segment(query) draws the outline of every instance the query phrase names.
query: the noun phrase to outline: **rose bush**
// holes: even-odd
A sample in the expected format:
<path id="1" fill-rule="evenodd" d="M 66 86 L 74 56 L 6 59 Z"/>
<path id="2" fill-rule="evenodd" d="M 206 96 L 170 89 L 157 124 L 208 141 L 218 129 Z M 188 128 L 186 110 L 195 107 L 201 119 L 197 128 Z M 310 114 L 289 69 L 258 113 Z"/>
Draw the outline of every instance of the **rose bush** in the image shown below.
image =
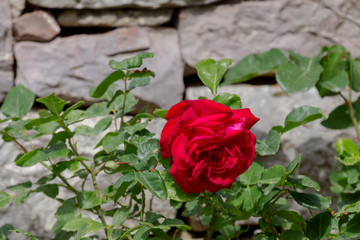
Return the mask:
<path id="1" fill-rule="evenodd" d="M 201 100 L 185 100 L 173 106 L 164 117 L 168 120 L 162 132 L 160 141 L 161 153 L 163 158 L 167 158 L 172 157 L 170 161 L 171 167 L 170 173 L 183 190 L 187 193 L 200 193 L 206 190 L 212 192 L 216 192 L 223 188 L 230 188 L 237 177 L 248 169 L 254 159 L 256 136 L 249 130 L 259 119 L 254 116 L 247 108 L 233 110 L 226 106 L 211 100 L 199 99 Z"/>

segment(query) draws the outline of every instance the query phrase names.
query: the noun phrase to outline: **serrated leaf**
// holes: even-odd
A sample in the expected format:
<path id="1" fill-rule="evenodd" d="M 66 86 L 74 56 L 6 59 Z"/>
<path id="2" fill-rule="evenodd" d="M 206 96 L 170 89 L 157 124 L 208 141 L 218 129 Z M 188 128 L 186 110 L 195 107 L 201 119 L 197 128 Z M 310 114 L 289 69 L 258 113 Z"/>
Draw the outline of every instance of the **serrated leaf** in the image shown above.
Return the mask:
<path id="1" fill-rule="evenodd" d="M 12 88 L 8 93 L 0 109 L 1 112 L 6 116 L 10 118 L 20 118 L 26 115 L 31 109 L 34 103 L 35 98 L 35 94 L 30 90 L 22 85 L 23 84 L 18 84 L 18 85 Z"/>
<path id="2" fill-rule="evenodd" d="M 257 140 L 255 145 L 256 151 L 258 154 L 262 156 L 275 155 L 278 151 L 280 147 L 280 136 L 279 132 L 275 131 L 276 130 L 271 129 L 268 134 L 267 138 L 264 140 Z"/>
<path id="3" fill-rule="evenodd" d="M 42 149 L 36 149 L 24 154 L 20 159 L 16 160 L 16 165 L 23 167 L 29 167 L 34 165 L 38 163 L 39 162 L 48 160 L 46 158 L 47 156 Z"/>
<path id="4" fill-rule="evenodd" d="M 36 101 L 45 105 L 50 111 L 52 113 L 56 116 L 59 116 L 67 102 L 66 102 L 60 98 L 56 97 L 54 92 L 50 95 L 42 98 L 38 98 Z"/>
<path id="5" fill-rule="evenodd" d="M 107 154 L 115 150 L 118 146 L 124 142 L 124 133 L 114 132 L 108 132 L 102 140 L 102 145 Z"/>
<path id="6" fill-rule="evenodd" d="M 82 218 L 81 216 L 73 219 L 67 223 L 66 223 L 62 229 L 62 230 L 67 231 L 76 231 L 78 232 L 77 236 L 75 236 L 75 240 L 78 236 L 78 239 L 86 234 L 95 232 L 104 228 L 105 227 L 103 224 L 93 220 L 90 218 Z M 81 233 L 80 235 L 79 233 L 80 231 Z"/>
<path id="7" fill-rule="evenodd" d="M 321 122 L 322 125 L 328 128 L 333 129 L 343 129 L 348 128 L 353 126 L 352 120 L 351 120 L 348 107 L 344 104 L 343 104 L 334 109 L 329 115 L 329 117 L 325 120 Z M 359 122 L 360 118 L 360 96 L 356 101 L 352 103 L 353 108 L 355 117 Z"/>
<path id="8" fill-rule="evenodd" d="M 53 143 L 52 144 L 49 148 L 48 148 L 44 150 L 44 152 L 49 158 L 54 159 L 63 158 L 67 158 L 70 151 L 67 147 L 67 145 L 62 141 L 57 141 Z"/>
<path id="9" fill-rule="evenodd" d="M 55 198 L 58 194 L 59 193 L 59 189 L 57 184 L 44 184 L 46 185 L 41 185 L 41 186 L 37 188 L 37 192 L 42 192 L 46 195 L 51 198 Z"/>
<path id="10" fill-rule="evenodd" d="M 92 94 L 91 97 L 96 98 L 101 98 L 105 93 L 110 86 L 116 81 L 124 79 L 125 75 L 123 71 L 119 70 L 108 75 L 96 88 Z"/>
<path id="11" fill-rule="evenodd" d="M 306 232 L 307 237 L 311 239 L 318 240 L 322 239 L 328 236 L 330 233 L 332 226 L 332 218 L 331 214 L 327 212 L 323 212 L 318 214 L 311 218 L 310 219 L 307 225 Z"/>
<path id="12" fill-rule="evenodd" d="M 242 204 L 241 205 L 241 211 L 247 212 L 251 212 L 254 211 L 255 207 L 256 207 L 257 203 L 261 196 L 261 192 L 258 188 L 257 186 L 249 186 L 245 188 L 244 187 L 243 191 L 240 196 Z"/>
<path id="13" fill-rule="evenodd" d="M 12 197 L 11 196 L 11 195 L 5 192 L 0 192 L 0 209 L 6 207 L 10 202 Z"/>
<path id="14" fill-rule="evenodd" d="M 281 165 L 275 165 L 271 167 L 266 169 L 262 172 L 260 183 L 267 184 L 277 184 L 282 178 L 282 177 L 285 173 L 285 168 Z"/>
<path id="15" fill-rule="evenodd" d="M 260 181 L 261 175 L 263 171 L 263 167 L 262 163 L 254 161 L 253 161 L 249 168 L 242 174 L 239 177 L 240 184 L 241 183 L 245 185 L 245 186 L 257 184 Z"/>
<path id="16" fill-rule="evenodd" d="M 75 198 L 71 198 L 66 200 L 62 203 L 62 204 L 57 210 L 55 214 L 55 216 L 59 222 L 60 221 L 64 223 L 64 224 L 74 218 L 77 213 L 78 210 L 77 205 Z"/>
<path id="17" fill-rule="evenodd" d="M 213 98 L 213 101 L 220 103 L 229 107 L 232 109 L 240 109 L 242 108 L 242 104 L 241 100 L 239 96 L 235 94 L 225 93 L 221 93 L 217 95 Z"/>
<path id="18" fill-rule="evenodd" d="M 126 207 L 122 207 L 122 208 L 117 209 L 115 213 L 114 212 L 113 221 L 113 225 L 116 226 L 120 226 L 124 223 L 128 216 L 130 212 L 130 208 Z"/>
<path id="19" fill-rule="evenodd" d="M 196 69 L 199 77 L 202 82 L 210 89 L 213 94 L 217 94 L 217 88 L 225 73 L 229 67 L 231 65 L 232 61 L 231 59 L 222 59 L 217 62 L 215 60 L 211 59 L 205 59 L 197 62 L 194 66 Z"/>
<path id="20" fill-rule="evenodd" d="M 14 185 L 8 186 L 7 185 L 7 189 L 12 190 L 17 192 L 21 192 L 26 191 L 30 188 L 32 187 L 32 183 L 29 181 L 21 183 L 19 183 Z"/>
<path id="21" fill-rule="evenodd" d="M 154 55 L 154 53 L 150 52 L 142 52 L 136 55 L 136 56 L 125 59 L 119 62 L 112 60 L 109 62 L 109 66 L 113 69 L 118 70 L 125 70 L 129 69 L 136 68 L 140 67 L 143 63 L 143 59 L 148 58 L 152 58 Z"/>
<path id="22" fill-rule="evenodd" d="M 319 194 L 313 193 L 303 193 L 291 191 L 289 190 L 290 193 L 297 203 L 303 206 L 311 209 L 315 209 L 324 210 L 330 207 L 331 201 L 329 198 L 324 197 Z"/>
<path id="23" fill-rule="evenodd" d="M 95 192 L 89 191 L 83 191 L 85 192 L 80 192 L 77 196 L 78 201 L 81 209 L 89 209 L 100 205 L 101 203 L 101 202 L 100 198 L 96 196 Z"/>
<path id="24" fill-rule="evenodd" d="M 279 65 L 288 61 L 286 56 L 283 51 L 279 49 L 274 48 L 264 53 L 258 54 L 253 54 L 248 56 L 236 63 L 234 67 L 229 70 L 225 76 L 224 84 L 229 84 L 243 82 L 263 74 L 273 71 Z"/>
<path id="25" fill-rule="evenodd" d="M 165 117 L 168 111 L 169 110 L 164 109 L 164 110 L 159 109 L 155 109 L 153 112 L 153 114 L 155 114 L 157 116 L 166 120 L 166 119 Z"/>
<path id="26" fill-rule="evenodd" d="M 295 63 L 286 62 L 281 64 L 277 69 L 276 74 L 276 80 L 279 84 L 282 89 L 287 93 L 292 93 L 301 91 L 305 91 L 309 89 L 315 85 L 319 79 L 321 73 L 323 69 L 320 63 L 320 55 L 317 55 L 311 58 L 307 58 L 290 51 L 290 57 Z"/>
<path id="27" fill-rule="evenodd" d="M 282 134 L 292 129 L 310 122 L 321 118 L 325 118 L 327 116 L 320 110 L 322 109 L 314 107 L 308 106 L 303 106 L 293 110 L 287 115 L 285 120 L 284 127 L 278 126 L 272 128 Z"/>
<path id="28" fill-rule="evenodd" d="M 166 187 L 164 181 L 161 177 L 157 172 L 134 172 L 135 178 L 146 188 L 155 196 L 164 201 L 167 199 L 167 192 Z"/>
<path id="29" fill-rule="evenodd" d="M 141 226 L 137 231 L 134 236 L 133 239 L 134 240 L 142 240 L 147 238 L 150 232 L 151 228 L 148 226 Z"/>
<path id="30" fill-rule="evenodd" d="M 60 116 L 64 119 L 66 119 L 67 116 L 74 110 L 78 108 L 85 103 L 83 102 L 85 101 L 80 101 L 76 103 L 70 107 L 66 109 L 66 111 Z"/>
<path id="31" fill-rule="evenodd" d="M 150 78 L 148 77 L 143 77 L 139 78 L 136 78 L 132 79 L 129 85 L 128 89 L 129 91 L 134 89 L 135 88 L 139 86 L 145 86 L 149 84 L 150 82 Z"/>

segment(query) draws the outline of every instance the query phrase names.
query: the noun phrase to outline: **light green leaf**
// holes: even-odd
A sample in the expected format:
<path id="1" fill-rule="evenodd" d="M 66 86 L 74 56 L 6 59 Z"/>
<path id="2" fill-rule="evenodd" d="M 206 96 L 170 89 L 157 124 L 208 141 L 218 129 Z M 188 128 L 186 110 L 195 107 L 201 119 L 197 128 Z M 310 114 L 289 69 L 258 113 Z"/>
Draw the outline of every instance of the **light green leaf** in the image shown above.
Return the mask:
<path id="1" fill-rule="evenodd" d="M 6 116 L 10 118 L 20 118 L 26 115 L 31 109 L 33 105 L 35 98 L 35 96 L 33 92 L 27 88 L 26 88 L 21 84 L 19 84 L 11 89 L 8 93 L 0 109 L 1 112 Z"/>
<path id="2" fill-rule="evenodd" d="M 323 212 L 318 214 L 311 218 L 310 219 L 307 225 L 306 232 L 307 237 L 314 240 L 320 240 L 328 236 L 330 233 L 332 225 L 332 218 L 331 214 L 327 212 Z"/>
<path id="3" fill-rule="evenodd" d="M 97 103 L 93 104 L 88 108 L 83 116 L 83 118 L 91 118 L 100 116 L 104 116 L 109 114 L 110 110 L 107 106 L 107 103 L 105 102 L 100 102 L 102 103 Z"/>
<path id="4" fill-rule="evenodd" d="M 340 72 L 332 78 L 326 81 L 323 81 L 319 82 L 320 86 L 332 92 L 339 92 L 345 89 L 346 86 L 349 85 L 349 80 L 348 76 L 346 72 L 340 71 L 342 72 Z"/>
<path id="5" fill-rule="evenodd" d="M 275 131 L 276 130 L 271 129 L 268 134 L 267 138 L 264 140 L 257 140 L 255 145 L 256 151 L 259 155 L 263 156 L 274 155 L 278 152 L 280 145 L 280 136 L 279 132 Z"/>
<path id="6" fill-rule="evenodd" d="M 81 236 L 83 236 L 89 233 L 93 233 L 104 228 L 105 227 L 103 224 L 93 220 L 90 218 L 83 218 L 80 216 L 78 216 L 65 224 L 62 230 L 67 231 L 76 231 L 81 232 L 81 234 L 77 234 L 78 236 L 74 238 L 76 239 L 78 237 L 79 240 Z"/>
<path id="7" fill-rule="evenodd" d="M 320 191 L 320 185 L 316 182 L 308 177 L 304 175 L 298 175 L 296 178 L 288 177 L 288 181 L 293 184 L 297 185 L 297 187 L 305 188 L 306 187 L 310 187 L 316 189 L 318 191 Z"/>
<path id="8" fill-rule="evenodd" d="M 119 62 L 112 60 L 109 62 L 109 66 L 113 69 L 118 70 L 125 70 L 129 69 L 136 68 L 140 67 L 143 63 L 143 59 L 148 58 L 152 58 L 154 55 L 154 53 L 150 52 L 142 52 L 133 57 L 128 58 Z"/>
<path id="9" fill-rule="evenodd" d="M 81 209 L 89 209 L 100 205 L 101 203 L 101 202 L 100 198 L 96 196 L 95 192 L 91 191 L 83 191 L 85 192 L 80 192 L 77 196 L 78 201 Z"/>
<path id="10" fill-rule="evenodd" d="M 10 202 L 12 197 L 11 196 L 11 195 L 5 192 L 0 192 L 0 209 L 6 207 Z"/>
<path id="11" fill-rule="evenodd" d="M 336 145 L 336 149 L 337 153 L 341 156 L 337 159 L 343 164 L 349 166 L 354 165 L 360 162 L 360 150 L 354 142 L 348 139 L 344 138 L 341 138 L 337 140 Z"/>
<path id="12" fill-rule="evenodd" d="M 116 81 L 124 79 L 125 75 L 121 70 L 119 70 L 110 74 L 98 85 L 94 91 L 91 96 L 94 98 L 101 98 L 105 93 L 110 86 Z"/>
<path id="13" fill-rule="evenodd" d="M 239 96 L 235 94 L 226 93 L 222 93 L 217 95 L 213 98 L 213 101 L 220 103 L 229 107 L 232 109 L 240 109 L 242 108 L 242 104 L 241 100 Z"/>
<path id="14" fill-rule="evenodd" d="M 224 84 L 229 84 L 243 82 L 258 76 L 272 71 L 276 69 L 279 65 L 288 61 L 286 56 L 283 51 L 279 49 L 273 48 L 266 52 L 261 54 L 253 54 L 248 56 L 236 63 L 234 67 L 229 70 L 225 76 Z"/>
<path id="15" fill-rule="evenodd" d="M 150 82 L 150 78 L 148 77 L 142 77 L 140 78 L 136 78 L 132 79 L 129 85 L 128 91 L 129 90 L 131 90 L 139 86 L 145 86 L 149 84 Z"/>
<path id="16" fill-rule="evenodd" d="M 164 181 L 159 174 L 155 171 L 153 172 L 134 172 L 135 178 L 145 187 L 155 196 L 164 201 L 167 199 L 167 192 L 166 187 Z"/>
<path id="17" fill-rule="evenodd" d="M 261 175 L 263 171 L 263 167 L 262 163 L 254 161 L 253 161 L 251 165 L 244 173 L 239 176 L 239 181 L 246 186 L 251 185 L 257 184 L 260 181 Z"/>
<path id="18" fill-rule="evenodd" d="M 153 112 L 153 114 L 154 114 L 159 117 L 164 119 L 167 120 L 165 117 L 168 111 L 168 110 L 155 109 Z"/>
<path id="19" fill-rule="evenodd" d="M 321 73 L 323 69 L 320 63 L 320 55 L 317 55 L 311 58 L 307 58 L 290 51 L 290 58 L 295 62 L 293 63 L 289 62 L 283 63 L 279 66 L 276 72 L 276 80 L 279 84 L 282 89 L 287 93 L 291 93 L 309 90 L 312 87 L 316 84 L 319 79 Z"/>
<path id="20" fill-rule="evenodd" d="M 29 167 L 34 165 L 38 163 L 39 162 L 48 160 L 46 158 L 47 156 L 42 149 L 36 149 L 24 154 L 22 157 L 17 160 L 16 161 L 16 165 L 23 167 Z"/>
<path id="21" fill-rule="evenodd" d="M 173 177 L 171 175 L 169 171 L 165 171 L 161 172 L 161 175 L 164 180 L 167 191 L 167 194 L 170 199 L 180 202 L 185 202 L 190 201 L 197 197 L 198 194 L 191 194 L 193 193 L 186 194 L 181 188 L 175 181 Z"/>
<path id="22" fill-rule="evenodd" d="M 64 119 L 66 119 L 67 116 L 74 110 L 78 108 L 85 103 L 83 102 L 85 101 L 80 101 L 76 103 L 70 107 L 66 109 L 66 111 L 60 116 Z"/>
<path id="23" fill-rule="evenodd" d="M 116 226 L 120 226 L 124 223 L 128 216 L 130 212 L 130 208 L 128 207 L 123 207 L 118 209 L 117 209 L 113 217 L 113 225 Z"/>
<path id="24" fill-rule="evenodd" d="M 115 150 L 118 146 L 124 142 L 124 133 L 114 132 L 109 132 L 109 133 L 105 135 L 105 136 L 102 140 L 102 145 L 107 154 Z"/>
<path id="25" fill-rule="evenodd" d="M 273 165 L 272 167 L 265 169 L 262 173 L 260 183 L 267 184 L 277 184 L 282 178 L 282 177 L 285 173 L 285 168 L 281 165 Z"/>
<path id="26" fill-rule="evenodd" d="M 351 84 L 351 88 L 355 91 L 360 91 L 360 60 L 358 59 L 352 59 L 350 62 L 350 70 Z"/>
<path id="27" fill-rule="evenodd" d="M 37 99 L 36 101 L 45 105 L 50 111 L 52 113 L 56 116 L 59 116 L 67 102 L 66 102 L 60 98 L 56 97 L 54 92 L 50 95 L 42 98 Z"/>
<path id="28" fill-rule="evenodd" d="M 222 59 L 217 62 L 215 60 L 211 59 L 204 59 L 196 63 L 194 67 L 196 68 L 199 77 L 202 82 L 210 89 L 213 94 L 217 94 L 217 88 L 225 73 L 229 67 L 231 65 L 232 61 L 231 59 Z"/>

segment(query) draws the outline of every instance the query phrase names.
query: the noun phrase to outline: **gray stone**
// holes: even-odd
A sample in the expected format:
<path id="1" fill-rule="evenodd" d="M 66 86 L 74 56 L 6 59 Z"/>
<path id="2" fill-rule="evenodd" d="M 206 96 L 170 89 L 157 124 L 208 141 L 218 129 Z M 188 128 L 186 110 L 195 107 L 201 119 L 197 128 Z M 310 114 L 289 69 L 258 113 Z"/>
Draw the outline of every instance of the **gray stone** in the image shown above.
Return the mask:
<path id="1" fill-rule="evenodd" d="M 332 195 L 330 188 L 329 177 L 331 169 L 337 161 L 335 147 L 336 140 L 341 137 L 346 137 L 354 140 L 356 137 L 355 129 L 349 129 L 341 131 L 327 129 L 320 124 L 321 120 L 318 120 L 292 130 L 284 134 L 281 138 L 282 142 L 280 150 L 276 156 L 272 157 L 258 157 L 257 160 L 262 161 L 267 168 L 275 164 L 281 164 L 286 166 L 299 153 L 303 154 L 299 169 L 297 173 L 306 175 L 320 183 L 321 189 L 321 193 L 327 196 Z M 338 96 L 332 97 L 320 98 L 315 88 L 307 92 L 291 94 L 290 96 L 285 95 L 279 86 L 256 86 L 244 84 L 220 87 L 218 93 L 227 92 L 240 95 L 244 108 L 249 108 L 255 116 L 260 118 L 259 122 L 254 125 L 253 130 L 258 139 L 264 139 L 270 129 L 274 126 L 279 125 L 283 126 L 286 115 L 292 110 L 301 106 L 307 105 L 321 108 L 324 112 L 328 114 L 337 106 L 343 104 L 342 98 Z M 191 87 L 186 90 L 186 99 L 196 99 L 200 96 L 212 98 L 211 92 L 205 87 Z"/>
<path id="2" fill-rule="evenodd" d="M 26 0 L 10 0 L 11 12 L 12 17 L 14 18 L 20 16 L 24 9 L 25 8 Z"/>
<path id="3" fill-rule="evenodd" d="M 46 42 L 56 37 L 60 32 L 60 28 L 55 19 L 49 13 L 42 11 L 36 11 L 27 13 L 13 20 L 13 24 L 14 34 L 17 41 L 31 41 Z"/>
<path id="4" fill-rule="evenodd" d="M 155 53 L 155 57 L 151 59 L 146 59 L 144 66 L 154 71 L 156 75 L 149 86 L 136 88 L 134 93 L 146 102 L 153 103 L 159 107 L 166 108 L 181 100 L 184 88 L 182 77 L 183 65 L 179 48 L 176 30 L 166 28 L 160 29 L 134 28 L 122 28 L 104 34 L 92 35 L 79 35 L 63 38 L 58 38 L 48 43 L 20 42 L 15 45 L 15 53 L 17 60 L 17 72 L 16 83 L 22 83 L 33 91 L 39 96 L 45 96 L 54 92 L 67 99 L 76 100 L 82 99 L 92 100 L 88 94 L 90 87 L 97 85 L 112 71 L 107 65 L 110 59 L 120 60 L 133 56 L 139 51 L 151 51 Z"/>
<path id="5" fill-rule="evenodd" d="M 13 73 L 12 69 L 13 65 L 13 57 L 12 48 L 13 44 L 12 29 L 12 25 L 9 1 L 7 0 L 2 0 L 0 3 L 0 102 L 4 97 L 4 93 L 8 92 L 11 88 L 13 84 Z"/>
<path id="6" fill-rule="evenodd" d="M 68 27 L 113 27 L 136 26 L 155 26 L 163 24 L 170 21 L 173 11 L 170 9 L 158 9 L 150 11 L 146 10 L 83 10 L 79 11 L 73 10 L 66 10 L 62 12 L 58 15 L 57 20 L 61 26 Z"/>
<path id="7" fill-rule="evenodd" d="M 179 18 L 179 33 L 182 53 L 185 61 L 188 65 L 192 66 L 198 61 L 205 58 L 231 58 L 237 61 L 250 54 L 264 52 L 274 47 L 286 50 L 292 50 L 301 54 L 309 56 L 316 55 L 323 45 L 342 44 L 355 56 L 360 56 L 360 44 L 358 40 L 360 33 L 359 20 L 360 10 L 357 0 L 316 1 L 298 0 L 291 1 L 276 0 L 272 1 L 246 1 L 235 4 L 190 8 L 182 9 Z M 335 7 L 328 6 L 327 3 L 335 5 Z"/>
<path id="8" fill-rule="evenodd" d="M 47 8 L 59 8 L 82 9 L 94 9 L 109 8 L 130 7 L 151 8 L 174 7 L 179 7 L 201 5 L 209 4 L 222 0 L 158 0 L 154 1 L 142 0 L 89 0 L 64 0 L 60 1 L 56 0 L 28 0 L 28 2 L 34 5 Z"/>

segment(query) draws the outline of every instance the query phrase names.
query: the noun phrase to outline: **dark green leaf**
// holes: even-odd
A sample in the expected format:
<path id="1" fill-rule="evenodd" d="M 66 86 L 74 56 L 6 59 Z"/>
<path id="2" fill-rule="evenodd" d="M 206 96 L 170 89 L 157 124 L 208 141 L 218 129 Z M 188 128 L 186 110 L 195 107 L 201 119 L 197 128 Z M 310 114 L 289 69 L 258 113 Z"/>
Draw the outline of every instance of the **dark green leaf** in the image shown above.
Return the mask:
<path id="1" fill-rule="evenodd" d="M 137 180 L 145 187 L 155 196 L 165 201 L 167 198 L 167 194 L 166 187 L 164 181 L 159 174 L 155 171 L 153 172 L 134 172 L 134 174 Z"/>
<path id="2" fill-rule="evenodd" d="M 304 175 L 299 175 L 295 178 L 293 178 L 289 176 L 288 179 L 289 182 L 296 185 L 298 187 L 303 187 L 301 188 L 310 187 L 316 189 L 318 191 L 320 191 L 320 187 L 319 184 L 308 177 Z"/>
<path id="3" fill-rule="evenodd" d="M 360 213 L 355 213 L 357 214 L 352 214 L 344 215 L 340 218 L 339 225 L 339 230 L 342 237 L 352 238 L 353 239 L 358 239 L 360 236 L 360 227 L 359 229 L 360 223 Z"/>
<path id="4" fill-rule="evenodd" d="M 303 206 L 311 209 L 315 209 L 324 210 L 330 207 L 331 201 L 329 198 L 324 197 L 319 194 L 313 193 L 301 193 L 288 190 L 297 203 Z"/>
<path id="5" fill-rule="evenodd" d="M 25 182 L 17 184 L 11 186 L 7 186 L 7 189 L 12 190 L 18 192 L 28 191 L 26 190 L 32 187 L 32 183 L 30 181 L 26 181 L 28 182 Z"/>
<path id="6" fill-rule="evenodd" d="M 155 114 L 157 116 L 166 120 L 166 119 L 165 117 L 168 111 L 168 110 L 155 109 L 153 112 L 153 114 Z"/>
<path id="7" fill-rule="evenodd" d="M 52 116 L 45 118 L 40 118 L 31 120 L 24 125 L 24 126 L 27 130 L 34 129 L 32 128 L 37 127 L 46 123 L 47 123 L 58 120 L 58 117 L 52 115 Z"/>
<path id="8" fill-rule="evenodd" d="M 232 61 L 231 59 L 222 59 L 217 62 L 215 60 L 211 59 L 203 59 L 205 60 L 201 60 L 194 65 L 197 71 L 199 77 L 202 82 L 210 89 L 213 94 L 217 94 L 217 88 L 225 73 L 229 67 L 231 65 Z"/>
<path id="9" fill-rule="evenodd" d="M 59 189 L 57 184 L 48 184 L 44 185 L 41 185 L 38 189 L 37 187 L 37 192 L 42 192 L 46 195 L 51 198 L 55 198 L 58 195 Z"/>
<path id="10" fill-rule="evenodd" d="M 311 239 L 318 240 L 322 239 L 328 236 L 330 233 L 332 225 L 332 218 L 331 214 L 327 212 L 323 212 L 318 214 L 310 219 L 307 225 L 306 233 L 307 237 Z"/>
<path id="11" fill-rule="evenodd" d="M 322 125 L 328 128 L 333 129 L 343 129 L 348 128 L 353 126 L 352 120 L 351 120 L 348 107 L 344 104 L 343 104 L 334 109 L 329 115 L 328 119 L 325 120 L 321 122 Z M 360 98 L 359 98 L 354 102 L 352 104 L 353 108 L 355 117 L 359 122 L 360 118 Z"/>
<path id="12" fill-rule="evenodd" d="M 12 225 L 8 224 L 6 224 L 0 227 L 0 240 L 5 240 L 9 239 L 7 237 L 11 232 L 11 231 L 15 229 Z"/>
<path id="13" fill-rule="evenodd" d="M 346 86 L 349 85 L 349 80 L 348 76 L 346 72 L 339 72 L 337 75 L 330 79 L 326 81 L 323 81 L 319 82 L 320 86 L 332 92 L 339 92 L 345 89 Z"/>
<path id="14" fill-rule="evenodd" d="M 280 133 L 284 133 L 292 129 L 310 122 L 321 118 L 325 118 L 326 115 L 322 112 L 320 108 L 313 107 L 309 106 L 303 106 L 293 110 L 287 115 L 285 120 L 284 127 L 278 126 L 272 128 Z"/>
<path id="15" fill-rule="evenodd" d="M 139 86 L 145 86 L 149 84 L 150 82 L 150 78 L 148 77 L 140 77 L 142 78 L 138 78 L 132 79 L 129 85 L 128 91 L 129 90 L 131 90 Z"/>
<path id="16" fill-rule="evenodd" d="M 150 80 L 149 78 L 150 76 L 155 77 L 155 73 L 144 68 L 143 70 L 132 70 L 128 71 L 127 78 L 128 80 L 133 79 L 139 79 L 144 78 L 142 79 L 148 78 Z M 128 86 L 130 87 L 130 85 Z M 130 90 L 132 89 L 128 89 Z"/>
<path id="17" fill-rule="evenodd" d="M 45 161 L 47 156 L 42 149 L 36 149 L 24 154 L 21 158 L 16 161 L 16 165 L 23 167 L 27 167 L 32 166 L 38 163 L 38 162 Z"/>
<path id="18" fill-rule="evenodd" d="M 133 240 L 142 240 L 147 238 L 150 232 L 151 228 L 148 226 L 140 226 L 142 227 L 138 229 L 133 238 Z"/>
<path id="19" fill-rule="evenodd" d="M 108 240 L 117 240 L 121 238 L 123 231 L 120 229 L 109 228 L 107 232 Z"/>
<path id="20" fill-rule="evenodd" d="M 36 184 L 41 185 L 45 184 L 56 178 L 56 175 L 54 174 L 50 174 L 46 175 L 40 178 L 36 183 Z"/>
<path id="21" fill-rule="evenodd" d="M 67 147 L 67 145 L 62 141 L 56 141 L 48 148 L 44 150 L 44 152 L 48 157 L 52 159 L 63 158 L 67 158 L 70 151 Z"/>
<path id="22" fill-rule="evenodd" d="M 65 200 L 59 208 L 58 208 L 56 213 L 55 214 L 55 218 L 56 216 L 57 220 L 63 222 L 64 224 L 74 218 L 77 213 L 78 210 L 77 205 L 75 198 L 72 198 Z"/>
<path id="23" fill-rule="evenodd" d="M 129 69 L 136 68 L 140 67 L 143 63 L 143 59 L 148 58 L 152 58 L 154 55 L 154 53 L 150 52 L 142 52 L 133 57 L 128 58 L 119 62 L 112 60 L 109 62 L 109 66 L 113 69 L 118 70 L 125 70 Z"/>
<path id="24" fill-rule="evenodd" d="M 301 159 L 301 154 L 297 154 L 297 156 L 290 162 L 286 168 L 286 171 L 289 175 L 293 173 L 298 167 L 300 163 Z"/>
<path id="25" fill-rule="evenodd" d="M 291 93 L 296 92 L 309 90 L 310 88 L 314 86 L 319 79 L 320 75 L 323 70 L 320 61 L 320 55 L 317 55 L 311 58 L 307 58 L 294 53 L 295 52 L 290 51 L 290 57 L 295 63 L 286 62 L 281 64 L 278 68 L 276 72 L 276 80 L 284 91 L 287 93 Z"/>
<path id="26" fill-rule="evenodd" d="M 89 209 L 100 205 L 101 203 L 101 202 L 100 198 L 96 196 L 95 192 L 89 191 L 83 191 L 85 192 L 80 192 L 77 196 L 78 201 L 81 209 Z"/>
<path id="27" fill-rule="evenodd" d="M 11 195 L 5 192 L 0 192 L 0 209 L 6 207 L 10 202 L 12 197 L 11 196 Z"/>
<path id="28" fill-rule="evenodd" d="M 225 76 L 224 84 L 228 84 L 242 82 L 246 81 L 250 79 L 269 72 L 274 70 L 279 65 L 288 61 L 286 56 L 282 50 L 274 48 L 262 54 L 256 54 L 250 55 L 239 61 L 234 67 L 229 70 Z"/>
<path id="29" fill-rule="evenodd" d="M 54 93 L 50 95 L 42 98 L 37 99 L 36 101 L 45 105 L 50 111 L 52 113 L 56 116 L 60 116 L 60 114 L 66 104 L 66 102 L 60 98 L 56 97 L 55 94 L 56 93 Z"/>
<path id="30" fill-rule="evenodd" d="M 124 79 L 125 75 L 121 70 L 117 70 L 119 71 L 116 71 L 107 76 L 96 88 L 94 92 L 93 92 L 91 96 L 94 98 L 98 98 L 102 97 L 110 86 L 115 82 L 119 80 Z"/>
<path id="31" fill-rule="evenodd" d="M 221 93 L 219 94 L 213 98 L 213 101 L 220 103 L 229 107 L 232 109 L 240 109 L 242 108 L 242 104 L 241 100 L 239 96 L 235 94 L 225 93 Z"/>
<path id="32" fill-rule="evenodd" d="M 294 230 L 287 230 L 283 232 L 282 232 L 279 238 L 281 240 L 307 240 L 307 239 L 302 232 Z"/>
<path id="33" fill-rule="evenodd" d="M 278 152 L 280 145 L 280 136 L 279 132 L 275 131 L 276 130 L 271 129 L 268 134 L 267 138 L 264 140 L 257 140 L 255 145 L 256 151 L 259 155 L 263 156 L 274 155 Z"/>
<path id="34" fill-rule="evenodd" d="M 33 92 L 27 88 L 26 88 L 21 84 L 19 84 L 11 89 L 8 93 L 0 109 L 1 112 L 6 116 L 10 118 L 20 118 L 26 115 L 31 109 L 33 105 L 35 98 L 35 96 Z"/>

